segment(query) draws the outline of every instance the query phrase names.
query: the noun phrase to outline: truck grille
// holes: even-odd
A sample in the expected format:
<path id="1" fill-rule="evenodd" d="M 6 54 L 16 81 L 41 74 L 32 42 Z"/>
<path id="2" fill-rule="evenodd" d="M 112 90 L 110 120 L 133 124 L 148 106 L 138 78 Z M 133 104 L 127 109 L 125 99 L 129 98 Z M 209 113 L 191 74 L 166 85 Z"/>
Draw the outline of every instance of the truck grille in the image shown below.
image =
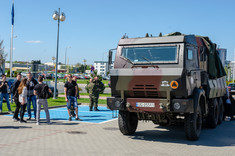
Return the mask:
<path id="1" fill-rule="evenodd" d="M 164 93 L 159 92 L 155 86 L 156 85 L 136 85 L 131 89 L 133 90 L 129 92 L 132 97 L 155 97 L 153 98 L 163 97 L 164 95 Z"/>

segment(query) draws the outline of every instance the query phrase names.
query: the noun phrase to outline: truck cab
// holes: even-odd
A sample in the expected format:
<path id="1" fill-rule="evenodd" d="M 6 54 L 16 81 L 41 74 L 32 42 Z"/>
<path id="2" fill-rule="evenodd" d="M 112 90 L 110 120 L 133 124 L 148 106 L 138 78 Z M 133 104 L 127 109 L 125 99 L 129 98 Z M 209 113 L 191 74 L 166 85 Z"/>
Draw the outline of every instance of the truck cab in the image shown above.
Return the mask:
<path id="1" fill-rule="evenodd" d="M 197 140 L 200 134 L 201 126 L 198 122 L 202 122 L 203 118 L 208 116 L 209 112 L 209 108 L 212 104 L 214 99 L 218 102 L 225 93 L 225 84 L 224 75 L 218 78 L 211 76 L 209 69 L 209 64 L 213 50 L 213 43 L 202 37 L 197 37 L 194 35 L 177 35 L 175 36 L 156 37 L 136 38 L 124 38 L 119 41 L 115 56 L 114 69 L 110 70 L 111 89 L 112 97 L 107 99 L 107 105 L 112 110 L 119 110 L 119 125 L 120 129 L 123 134 L 129 134 L 134 133 L 138 124 L 138 120 L 148 120 L 152 121 L 156 124 L 166 125 L 178 121 L 178 117 L 186 121 L 191 122 L 186 118 L 191 118 L 195 116 L 195 120 L 201 121 L 195 121 L 196 127 L 191 127 L 189 131 L 194 131 L 193 134 L 186 132 L 186 137 L 191 140 Z M 190 127 L 190 123 L 186 123 L 187 128 Z M 219 111 L 221 115 L 222 110 Z"/>

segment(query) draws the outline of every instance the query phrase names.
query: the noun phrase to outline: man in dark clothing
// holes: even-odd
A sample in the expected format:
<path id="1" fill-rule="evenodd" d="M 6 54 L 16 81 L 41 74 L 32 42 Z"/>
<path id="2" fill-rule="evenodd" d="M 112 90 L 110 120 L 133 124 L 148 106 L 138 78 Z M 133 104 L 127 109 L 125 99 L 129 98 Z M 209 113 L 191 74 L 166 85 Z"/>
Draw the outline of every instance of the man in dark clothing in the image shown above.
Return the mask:
<path id="1" fill-rule="evenodd" d="M 76 82 L 75 84 L 73 80 L 72 82 L 72 75 L 70 74 L 67 76 L 68 80 L 65 84 L 64 86 L 65 98 L 65 99 L 67 103 L 67 108 L 69 116 L 69 121 L 73 120 L 72 119 L 70 111 L 71 105 L 73 101 L 73 103 L 76 113 L 76 119 L 74 120 L 81 120 L 78 117 L 78 112 L 77 97 L 76 97 L 78 92 L 78 88 L 76 84 Z"/>
<path id="2" fill-rule="evenodd" d="M 43 84 L 43 80 L 42 76 L 39 76 L 38 79 L 39 84 L 36 85 L 34 89 L 34 95 L 38 96 L 37 97 L 37 116 L 36 114 L 37 121 L 36 125 L 40 125 L 40 115 L 41 105 L 43 105 L 44 110 L 46 114 L 47 123 L 50 124 L 51 124 L 50 119 L 50 117 L 48 107 L 48 102 L 46 97 L 41 96 L 41 94 L 43 91 L 45 92 L 45 89 L 44 91 L 43 89 L 44 86 L 46 90 L 47 89 L 48 89 L 48 93 L 50 92 L 51 94 L 51 91 L 47 85 L 45 84 Z"/>
<path id="3" fill-rule="evenodd" d="M 9 101 L 9 97 L 8 90 L 9 89 L 8 82 L 6 80 L 6 75 L 2 75 L 2 81 L 0 83 L 0 114 L 2 111 L 2 107 L 3 97 L 4 97 L 7 103 L 8 111 L 10 113 L 12 113 Z"/>
<path id="4" fill-rule="evenodd" d="M 17 90 L 21 81 L 21 73 L 18 73 L 17 75 L 17 79 L 12 85 L 12 92 L 15 104 L 16 104 L 16 107 L 13 118 L 13 121 L 19 121 L 18 114 L 19 114 L 19 110 L 21 106 L 21 103 L 19 101 L 19 97 L 18 90 Z"/>
<path id="5" fill-rule="evenodd" d="M 26 120 L 31 120 L 31 101 L 32 103 L 34 112 L 35 120 L 36 118 L 36 96 L 34 94 L 34 87 L 39 83 L 31 76 L 33 75 L 29 72 L 27 75 L 28 80 L 27 81 L 26 85 L 27 89 L 27 109 L 28 117 L 30 117 Z"/>

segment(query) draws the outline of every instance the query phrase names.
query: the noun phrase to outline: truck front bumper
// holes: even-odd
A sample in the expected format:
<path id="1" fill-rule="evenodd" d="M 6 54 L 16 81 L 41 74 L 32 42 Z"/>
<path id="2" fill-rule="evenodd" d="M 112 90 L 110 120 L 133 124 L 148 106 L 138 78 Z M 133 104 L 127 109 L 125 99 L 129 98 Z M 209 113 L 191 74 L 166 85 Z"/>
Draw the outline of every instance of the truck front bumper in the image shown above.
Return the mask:
<path id="1" fill-rule="evenodd" d="M 121 98 L 109 97 L 107 99 L 107 107 L 111 110 L 128 110 L 132 112 L 156 112 L 160 113 L 167 112 L 186 113 L 193 113 L 194 111 L 194 104 L 193 99 L 172 99 L 171 103 L 167 102 L 169 101 L 165 99 L 159 99 L 139 98 L 127 98 L 127 102 L 125 104 Z"/>

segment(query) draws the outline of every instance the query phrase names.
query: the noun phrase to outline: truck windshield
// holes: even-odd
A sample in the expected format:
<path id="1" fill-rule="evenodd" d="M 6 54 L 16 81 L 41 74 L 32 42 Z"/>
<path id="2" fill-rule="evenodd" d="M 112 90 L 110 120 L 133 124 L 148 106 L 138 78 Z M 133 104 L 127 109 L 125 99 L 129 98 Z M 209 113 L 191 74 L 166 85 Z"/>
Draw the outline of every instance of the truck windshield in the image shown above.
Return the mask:
<path id="1" fill-rule="evenodd" d="M 122 56 L 134 63 L 145 63 L 149 62 L 158 63 L 177 63 L 177 47 L 175 46 L 164 46 L 160 47 L 133 47 L 123 48 L 122 51 Z"/>

